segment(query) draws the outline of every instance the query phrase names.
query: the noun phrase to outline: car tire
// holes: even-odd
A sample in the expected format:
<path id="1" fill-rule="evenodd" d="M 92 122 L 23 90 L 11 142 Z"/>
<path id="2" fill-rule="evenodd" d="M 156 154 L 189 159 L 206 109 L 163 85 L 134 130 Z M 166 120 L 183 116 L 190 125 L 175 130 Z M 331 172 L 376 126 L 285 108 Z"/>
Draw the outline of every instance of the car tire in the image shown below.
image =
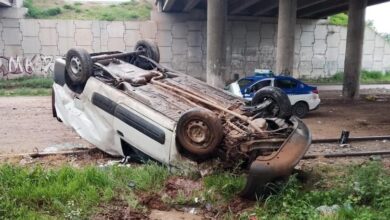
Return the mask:
<path id="1" fill-rule="evenodd" d="M 219 118 L 211 111 L 205 109 L 199 108 L 194 108 L 184 113 L 179 120 L 177 124 L 176 133 L 178 141 L 181 147 L 183 147 L 186 151 L 195 156 L 201 156 L 203 157 L 212 155 L 221 143 L 223 136 L 223 129 L 222 124 Z"/>
<path id="2" fill-rule="evenodd" d="M 293 105 L 292 110 L 292 114 L 300 118 L 302 118 L 309 112 L 309 108 L 307 103 L 300 101 Z"/>
<path id="3" fill-rule="evenodd" d="M 71 90 L 77 93 L 81 93 L 84 88 L 87 81 L 92 73 L 92 67 L 93 63 L 89 54 L 85 49 L 79 48 L 72 48 L 67 52 L 66 59 L 66 70 L 65 79 L 66 83 Z"/>
<path id="4" fill-rule="evenodd" d="M 292 114 L 292 109 L 290 101 L 288 97 L 284 91 L 279 88 L 270 86 L 267 86 L 257 91 L 252 100 L 252 105 L 257 105 L 261 103 L 267 99 L 272 99 L 274 105 L 270 106 L 268 110 L 269 111 L 267 117 L 276 117 L 286 119 L 290 118 Z"/>
<path id="5" fill-rule="evenodd" d="M 137 51 L 145 50 L 145 56 L 153 60 L 158 63 L 160 62 L 160 54 L 158 45 L 152 41 L 148 40 L 139 40 L 137 42 L 134 50 Z"/>

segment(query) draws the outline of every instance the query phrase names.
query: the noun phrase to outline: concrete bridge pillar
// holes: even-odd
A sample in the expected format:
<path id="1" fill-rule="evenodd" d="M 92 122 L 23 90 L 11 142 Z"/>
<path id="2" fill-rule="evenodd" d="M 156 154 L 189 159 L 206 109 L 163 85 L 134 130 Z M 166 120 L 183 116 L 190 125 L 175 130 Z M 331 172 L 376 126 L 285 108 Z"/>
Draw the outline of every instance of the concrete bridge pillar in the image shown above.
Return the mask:
<path id="1" fill-rule="evenodd" d="M 227 17 L 227 0 L 208 0 L 207 3 L 207 83 L 213 86 L 221 88 L 225 87 L 225 72 L 226 68 L 225 64 L 226 60 L 225 33 Z"/>
<path id="2" fill-rule="evenodd" d="M 292 75 L 293 71 L 294 57 L 295 30 L 297 9 L 297 0 L 279 0 L 278 26 L 277 39 L 276 67 L 276 73 L 284 73 L 282 74 Z"/>
<path id="3" fill-rule="evenodd" d="M 367 0 L 349 0 L 348 21 L 347 36 L 347 40 L 345 58 L 344 68 L 343 91 L 343 96 L 344 100 L 353 100 L 359 96 L 360 79 L 360 75 L 362 63 L 363 43 L 364 39 L 365 19 L 365 11 L 367 4 Z"/>

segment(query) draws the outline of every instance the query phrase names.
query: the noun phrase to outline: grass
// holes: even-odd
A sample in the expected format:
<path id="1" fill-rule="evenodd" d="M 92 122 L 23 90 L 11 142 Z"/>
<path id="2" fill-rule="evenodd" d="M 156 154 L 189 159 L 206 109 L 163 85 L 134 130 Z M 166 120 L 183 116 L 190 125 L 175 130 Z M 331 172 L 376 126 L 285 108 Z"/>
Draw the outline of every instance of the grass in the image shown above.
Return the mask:
<path id="1" fill-rule="evenodd" d="M 347 26 L 348 24 L 348 15 L 345 13 L 340 13 L 329 17 L 328 20 L 329 20 L 329 24 L 341 26 Z"/>
<path id="2" fill-rule="evenodd" d="M 111 4 L 111 5 L 95 3 L 83 3 L 77 2 L 73 4 L 69 4 L 62 0 L 55 0 L 51 1 L 45 0 L 24 0 L 24 6 L 29 9 L 27 16 L 31 18 L 42 19 L 64 19 L 87 20 L 100 20 L 113 21 L 117 20 L 121 21 L 126 20 L 149 20 L 152 6 L 148 1 L 139 1 L 131 0 L 118 4 Z"/>
<path id="3" fill-rule="evenodd" d="M 158 190 L 165 180 L 168 175 L 167 168 L 153 164 L 146 165 L 128 168 L 129 167 L 114 167 L 104 168 L 88 167 L 80 169 L 65 166 L 59 169 L 54 169 L 46 170 L 39 166 L 28 168 L 17 167 L 8 165 L 4 165 L 0 166 L 0 219 L 67 219 L 86 219 L 93 214 L 98 211 L 97 207 L 101 204 L 109 203 L 113 198 L 120 198 L 128 201 L 129 205 L 136 204 L 134 194 L 129 186 L 129 182 L 133 182 L 137 190 L 149 191 Z"/>
<path id="4" fill-rule="evenodd" d="M 371 71 L 363 70 L 361 73 L 361 78 L 360 82 L 369 84 L 372 83 L 390 83 L 390 71 L 384 73 L 380 71 Z M 335 84 L 339 84 L 343 82 L 343 72 L 339 72 L 330 77 L 323 77 L 315 79 L 302 79 L 305 81 L 313 83 Z"/>
<path id="5" fill-rule="evenodd" d="M 97 213 L 101 208 L 113 201 L 117 200 L 126 201 L 127 205 L 133 209 L 145 211 L 145 207 L 139 203 L 138 198 L 141 193 L 154 193 L 163 197 L 164 183 L 170 175 L 167 168 L 153 163 L 149 163 L 145 165 L 126 166 L 94 167 L 77 168 L 66 166 L 59 168 L 45 169 L 41 166 L 29 167 L 23 167 L 7 165 L 0 165 L 0 219 L 87 219 Z M 296 176 L 292 176 L 286 184 L 274 186 L 278 192 L 238 213 L 228 211 L 222 214 L 221 218 L 230 219 L 248 219 L 255 216 L 259 219 L 390 219 L 390 171 L 383 168 L 381 162 L 369 162 L 362 165 L 341 166 L 333 165 L 326 165 L 316 166 L 309 174 L 308 180 L 302 181 Z M 191 196 L 187 196 L 181 193 L 176 197 L 165 201 L 172 207 L 189 205 L 201 208 L 211 203 L 214 210 L 231 210 L 225 208 L 233 200 L 244 185 L 244 177 L 222 172 L 204 178 L 202 190 Z M 332 213 L 322 214 L 316 208 L 324 206 L 338 206 Z M 195 196 L 199 201 L 195 202 Z"/>
<path id="6" fill-rule="evenodd" d="M 0 80 L 0 96 L 46 96 L 51 94 L 51 89 L 53 82 L 52 78 L 45 77 L 41 77 L 33 76 L 34 77 L 27 76 L 14 79 L 4 79 Z"/>
<path id="7" fill-rule="evenodd" d="M 361 166 L 341 167 L 337 167 L 339 175 L 331 176 L 317 169 L 317 179 L 306 184 L 302 183 L 295 177 L 290 178 L 287 184 L 281 187 L 278 194 L 268 197 L 264 203 L 257 203 L 256 207 L 251 210 L 240 214 L 240 218 L 245 219 L 249 216 L 255 215 L 260 219 L 381 219 L 385 220 L 390 218 L 390 175 L 389 171 L 384 169 L 380 163 L 372 162 Z M 337 205 L 339 208 L 332 213 L 322 214 L 316 209 L 324 205 L 328 206 Z"/>

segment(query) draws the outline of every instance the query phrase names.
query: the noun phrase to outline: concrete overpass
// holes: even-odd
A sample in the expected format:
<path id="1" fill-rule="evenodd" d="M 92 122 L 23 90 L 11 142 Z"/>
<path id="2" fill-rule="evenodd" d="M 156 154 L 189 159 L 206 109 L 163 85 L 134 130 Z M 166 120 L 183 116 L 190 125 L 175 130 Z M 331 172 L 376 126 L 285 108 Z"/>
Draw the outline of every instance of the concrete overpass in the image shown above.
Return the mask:
<path id="1" fill-rule="evenodd" d="M 345 57 L 344 72 L 343 95 L 345 99 L 352 100 L 359 96 L 359 85 L 362 57 L 365 22 L 365 7 L 386 2 L 390 0 L 156 0 L 157 7 L 159 11 L 168 13 L 183 12 L 189 12 L 193 10 L 207 10 L 207 82 L 215 86 L 221 87 L 224 86 L 223 78 L 226 55 L 225 39 L 226 21 L 228 16 L 272 17 L 278 17 L 277 49 L 276 58 L 276 73 L 292 74 L 294 59 L 294 52 L 295 26 L 297 18 L 319 19 L 342 12 L 348 12 L 349 20 L 347 35 L 347 43 Z"/>

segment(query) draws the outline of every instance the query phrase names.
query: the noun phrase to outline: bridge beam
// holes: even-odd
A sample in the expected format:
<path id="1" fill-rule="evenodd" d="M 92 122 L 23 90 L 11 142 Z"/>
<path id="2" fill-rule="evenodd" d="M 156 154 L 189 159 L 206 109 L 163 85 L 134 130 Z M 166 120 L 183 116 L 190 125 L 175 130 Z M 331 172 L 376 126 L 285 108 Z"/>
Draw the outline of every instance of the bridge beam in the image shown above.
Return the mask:
<path id="1" fill-rule="evenodd" d="M 277 41 L 276 67 L 276 73 L 282 73 L 288 75 L 292 75 L 293 73 L 294 52 L 295 34 L 296 17 L 297 7 L 297 0 L 279 0 L 278 26 Z"/>
<path id="2" fill-rule="evenodd" d="M 221 88 L 225 87 L 225 71 L 226 67 L 225 64 L 226 60 L 225 33 L 227 18 L 227 1 L 223 0 L 208 0 L 207 3 L 207 83 L 213 86 Z"/>
<path id="3" fill-rule="evenodd" d="M 184 12 L 188 12 L 190 11 L 197 6 L 200 1 L 201 0 L 188 0 L 183 10 Z"/>
<path id="4" fill-rule="evenodd" d="M 365 20 L 365 11 L 367 4 L 367 0 L 349 0 L 349 4 L 348 15 L 349 17 L 348 22 L 345 59 L 344 67 L 343 92 L 343 96 L 344 100 L 351 101 L 359 97 L 360 79 L 360 75 L 362 63 L 363 45 L 364 38 Z"/>
<path id="5" fill-rule="evenodd" d="M 163 11 L 166 12 L 170 11 L 171 10 L 173 6 L 176 1 L 177 0 L 166 0 L 163 6 Z"/>

